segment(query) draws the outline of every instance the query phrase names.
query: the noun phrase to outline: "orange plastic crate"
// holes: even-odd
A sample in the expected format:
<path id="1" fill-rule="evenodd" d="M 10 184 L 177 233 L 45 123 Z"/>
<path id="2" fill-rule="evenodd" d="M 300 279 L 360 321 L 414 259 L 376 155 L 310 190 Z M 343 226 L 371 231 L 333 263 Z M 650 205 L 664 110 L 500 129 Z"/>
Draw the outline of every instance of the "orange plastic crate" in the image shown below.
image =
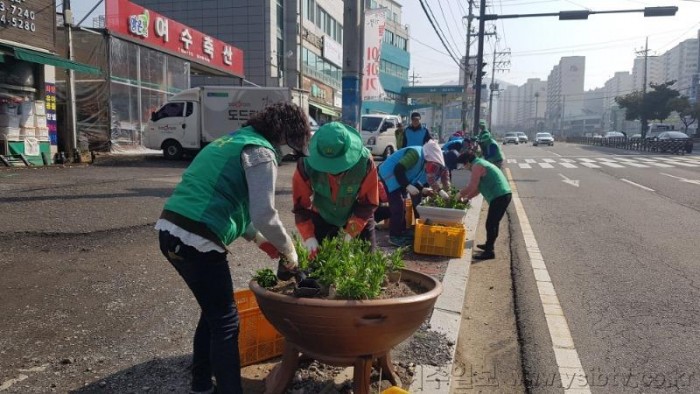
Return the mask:
<path id="1" fill-rule="evenodd" d="M 252 291 L 246 289 L 235 291 L 234 296 L 239 312 L 239 337 L 238 341 L 241 364 L 241 366 L 246 366 L 279 356 L 283 353 L 284 345 L 284 338 L 266 319 L 258 307 L 257 301 Z"/>
<path id="2" fill-rule="evenodd" d="M 452 223 L 446 224 L 427 224 L 421 219 L 417 219 L 416 222 L 414 240 L 414 253 L 458 258 L 463 256 L 465 242 L 467 235 L 466 228 L 461 224 Z"/>

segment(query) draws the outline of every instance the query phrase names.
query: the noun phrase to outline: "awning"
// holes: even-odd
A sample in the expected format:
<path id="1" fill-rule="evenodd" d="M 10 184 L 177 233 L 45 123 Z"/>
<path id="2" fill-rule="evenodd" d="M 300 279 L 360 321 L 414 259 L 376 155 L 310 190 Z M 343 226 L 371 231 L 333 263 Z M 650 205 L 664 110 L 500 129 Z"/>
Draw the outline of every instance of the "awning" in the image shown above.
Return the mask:
<path id="1" fill-rule="evenodd" d="M 330 116 L 338 118 L 342 115 L 341 114 L 337 112 L 334 108 L 324 105 L 312 102 L 309 102 L 309 105 L 314 107 L 318 109 L 323 113 Z"/>
<path id="2" fill-rule="evenodd" d="M 14 55 L 17 59 L 40 64 L 50 65 L 62 68 L 71 69 L 78 72 L 99 75 L 102 73 L 100 69 L 92 66 L 65 59 L 52 54 L 35 51 L 16 47 L 13 47 Z"/>

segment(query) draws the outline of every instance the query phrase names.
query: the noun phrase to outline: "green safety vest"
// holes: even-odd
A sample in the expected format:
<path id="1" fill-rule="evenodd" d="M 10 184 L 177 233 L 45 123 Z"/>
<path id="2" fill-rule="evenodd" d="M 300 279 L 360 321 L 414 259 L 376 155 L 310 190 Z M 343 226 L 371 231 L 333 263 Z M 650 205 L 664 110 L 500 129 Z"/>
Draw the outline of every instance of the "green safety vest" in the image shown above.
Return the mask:
<path id="1" fill-rule="evenodd" d="M 235 132 L 217 139 L 202 149 L 184 173 L 181 180 L 163 208 L 181 215 L 191 220 L 205 224 L 219 239 L 224 245 L 228 245 L 244 233 L 250 222 L 248 187 L 244 169 L 241 163 L 241 153 L 246 146 L 253 145 L 261 146 L 276 151 L 269 141 L 255 131 L 250 125 Z"/>
<path id="2" fill-rule="evenodd" d="M 366 175 L 369 156 L 367 150 L 363 148 L 363 153 L 359 161 L 341 177 L 336 178 L 339 183 L 335 201 L 332 199 L 328 173 L 315 170 L 309 166 L 306 159 L 304 159 L 304 168 L 311 182 L 313 190 L 313 203 L 322 218 L 328 223 L 338 227 L 344 227 L 352 213 L 353 206 L 357 200 L 357 196 L 362 183 Z"/>
<path id="3" fill-rule="evenodd" d="M 486 173 L 480 180 L 478 189 L 488 203 L 490 203 L 495 199 L 501 196 L 511 193 L 511 189 L 509 185 L 508 181 L 502 171 L 497 167 L 486 160 L 481 158 L 474 159 L 474 164 L 480 165 L 486 169 Z"/>

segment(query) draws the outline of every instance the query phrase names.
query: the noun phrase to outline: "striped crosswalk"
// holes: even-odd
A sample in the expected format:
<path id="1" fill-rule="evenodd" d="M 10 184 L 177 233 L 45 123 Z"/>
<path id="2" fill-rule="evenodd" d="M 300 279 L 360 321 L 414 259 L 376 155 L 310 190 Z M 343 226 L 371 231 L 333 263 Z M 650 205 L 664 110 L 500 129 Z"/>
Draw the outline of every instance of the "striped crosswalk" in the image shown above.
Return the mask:
<path id="1" fill-rule="evenodd" d="M 593 169 L 610 168 L 618 169 L 625 168 L 672 168 L 676 167 L 689 168 L 700 168 L 700 156 L 662 157 L 655 157 L 651 156 L 641 157 L 626 157 L 614 156 L 612 157 L 595 157 L 573 158 L 529 158 L 507 159 L 507 163 L 512 167 L 516 167 L 522 169 L 549 169 L 564 168 L 568 169 L 589 168 Z"/>

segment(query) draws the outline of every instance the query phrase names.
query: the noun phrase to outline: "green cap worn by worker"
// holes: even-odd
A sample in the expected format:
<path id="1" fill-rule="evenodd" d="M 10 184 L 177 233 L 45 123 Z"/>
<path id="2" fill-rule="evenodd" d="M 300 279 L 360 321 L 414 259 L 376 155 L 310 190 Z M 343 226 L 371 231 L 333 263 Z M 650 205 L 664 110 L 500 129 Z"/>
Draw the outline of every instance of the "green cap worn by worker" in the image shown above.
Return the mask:
<path id="1" fill-rule="evenodd" d="M 338 174 L 346 171 L 357 164 L 364 152 L 364 148 L 360 134 L 355 129 L 340 122 L 332 122 L 323 126 L 316 131 L 311 139 L 309 147 L 309 156 L 305 159 L 307 164 L 316 170 L 332 174 Z"/>

